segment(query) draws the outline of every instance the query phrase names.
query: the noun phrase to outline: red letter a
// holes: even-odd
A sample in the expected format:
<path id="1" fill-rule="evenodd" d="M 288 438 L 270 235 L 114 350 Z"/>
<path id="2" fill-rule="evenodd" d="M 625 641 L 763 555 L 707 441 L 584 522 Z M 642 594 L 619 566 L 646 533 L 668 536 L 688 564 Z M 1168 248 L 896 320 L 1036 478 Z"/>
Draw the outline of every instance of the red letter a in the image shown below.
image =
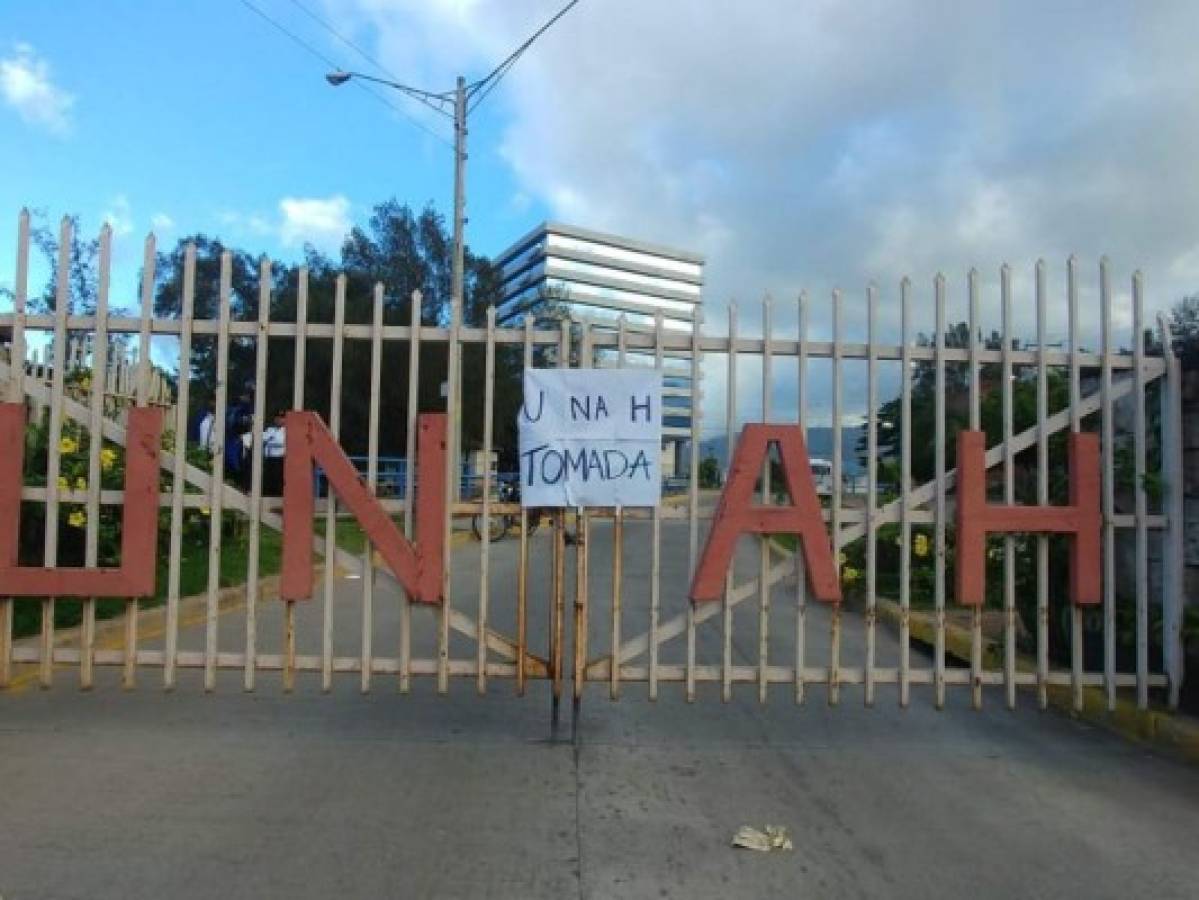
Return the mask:
<path id="1" fill-rule="evenodd" d="M 0 403 L 0 594 L 14 596 L 85 597 L 127 597 L 148 596 L 154 594 L 159 492 L 158 453 L 163 417 L 161 408 L 133 408 L 129 410 L 121 554 L 122 562 L 120 568 L 50 568 L 17 566 L 25 433 L 25 406 L 21 403 Z"/>
<path id="2" fill-rule="evenodd" d="M 415 521 L 420 540 L 416 546 L 408 542 L 368 488 L 316 413 L 293 411 L 286 413 L 286 451 L 284 464 L 283 541 L 281 595 L 284 600 L 305 600 L 312 596 L 313 572 L 313 525 L 314 505 L 312 469 L 314 461 L 323 468 L 330 491 L 335 493 L 350 510 L 411 599 L 436 604 L 442 599 L 442 573 L 444 554 L 446 419 L 445 414 L 423 414 L 418 417 L 417 471 L 409 470 L 408 477 L 416 477 L 417 492 Z"/>
<path id="3" fill-rule="evenodd" d="M 694 601 L 719 600 L 738 537 L 743 533 L 790 533 L 798 535 L 811 590 L 816 600 L 839 602 L 841 595 L 829 539 L 822 517 L 820 503 L 810 477 L 810 465 L 801 425 L 748 424 L 745 428 L 735 450 L 729 476 L 692 584 L 690 595 Z M 752 504 L 752 495 L 771 443 L 778 443 L 785 482 L 792 505 L 766 506 Z"/>

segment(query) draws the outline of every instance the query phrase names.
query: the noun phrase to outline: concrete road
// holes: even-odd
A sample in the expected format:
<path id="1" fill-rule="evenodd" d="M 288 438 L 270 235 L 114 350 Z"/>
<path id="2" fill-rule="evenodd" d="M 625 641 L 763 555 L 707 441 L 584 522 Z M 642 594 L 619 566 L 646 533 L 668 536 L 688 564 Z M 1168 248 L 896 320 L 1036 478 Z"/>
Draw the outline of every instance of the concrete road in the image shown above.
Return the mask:
<path id="1" fill-rule="evenodd" d="M 951 691 L 949 708 L 936 713 L 926 692 L 914 691 L 912 709 L 898 711 L 893 687 L 881 688 L 875 709 L 863 709 L 861 688 L 843 687 L 841 706 L 829 709 L 820 690 L 798 709 L 783 685 L 761 706 L 754 685 L 741 685 L 727 706 L 709 684 L 689 706 L 679 685 L 664 685 L 652 704 L 642 684 L 627 684 L 620 702 L 609 702 L 606 685 L 588 686 L 577 745 L 549 741 L 549 696 L 544 683 L 517 699 L 510 681 L 497 681 L 479 698 L 472 679 L 453 682 L 449 697 L 438 697 L 428 680 L 417 680 L 410 696 L 397 696 L 394 679 L 377 677 L 371 694 L 359 694 L 357 674 L 338 676 L 332 696 L 321 695 L 315 675 L 302 677 L 295 694 L 283 695 L 274 676 L 262 675 L 257 693 L 242 693 L 240 672 L 222 673 L 216 695 L 203 695 L 196 673 L 183 673 L 178 691 L 165 696 L 148 670 L 136 692 L 122 692 L 109 672 L 89 695 L 72 688 L 73 672 L 59 672 L 56 689 L 0 695 L 0 896 L 6 898 L 518 897 L 522 898 L 959 897 L 1199 897 L 1199 772 L 1056 714 L 1038 712 L 1030 695 L 1011 713 L 989 692 L 983 713 L 970 712 L 964 688 Z M 627 533 L 625 635 L 644 628 L 649 567 L 648 525 L 635 525 Z M 598 525 L 593 536 L 591 641 L 598 653 L 607 645 L 610 527 Z M 663 618 L 682 608 L 688 552 L 685 527 L 667 524 L 663 528 Z M 492 621 L 511 632 L 516 543 L 510 540 L 492 546 Z M 361 630 L 360 582 L 338 582 L 334 614 L 337 653 L 356 654 Z M 795 851 L 765 855 L 729 848 L 731 834 L 743 823 L 787 825 Z M 534 649 L 544 649 L 547 539 L 534 540 L 531 628 Z M 793 659 L 791 589 L 780 586 L 773 594 L 771 659 Z M 398 619 L 396 594 L 381 580 L 375 603 L 374 645 L 393 654 Z M 472 614 L 477 595 L 478 545 L 455 552 L 455 604 Z M 756 602 L 738 611 L 733 653 L 739 665 L 757 662 Z M 319 651 L 319 603 L 301 616 L 300 652 Z M 809 626 L 811 664 L 825 660 L 827 621 L 817 609 Z M 241 649 L 244 621 L 236 612 L 221 619 L 221 648 Z M 862 660 L 862 623 L 847 615 L 843 660 Z M 278 612 L 272 605 L 259 616 L 263 650 L 278 649 Z M 697 643 L 700 662 L 719 662 L 720 633 L 705 627 Z M 426 610 L 416 616 L 418 653 L 433 649 L 434 618 Z M 879 664 L 893 664 L 895 638 L 880 630 Z M 738 564 L 743 576 L 757 572 L 757 552 L 747 545 Z M 663 647 L 663 662 L 682 661 L 681 642 Z M 202 647 L 200 628 L 184 634 L 182 647 Z M 474 643 L 459 638 L 453 655 L 469 659 Z"/>

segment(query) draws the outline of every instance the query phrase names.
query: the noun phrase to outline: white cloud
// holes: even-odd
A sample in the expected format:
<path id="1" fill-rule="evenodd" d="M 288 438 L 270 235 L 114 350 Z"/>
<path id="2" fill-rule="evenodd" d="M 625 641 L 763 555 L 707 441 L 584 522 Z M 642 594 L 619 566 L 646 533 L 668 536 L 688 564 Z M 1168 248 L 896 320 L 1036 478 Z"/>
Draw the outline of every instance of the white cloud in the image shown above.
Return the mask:
<path id="1" fill-rule="evenodd" d="M 65 136 L 71 131 L 71 113 L 76 97 L 53 84 L 49 63 L 40 58 L 29 44 L 20 43 L 15 46 L 11 55 L 0 60 L 0 91 L 5 103 L 16 111 L 23 121 L 41 127 L 58 136 Z"/>
<path id="2" fill-rule="evenodd" d="M 337 250 L 352 227 L 349 216 L 351 204 L 345 195 L 337 194 L 326 198 L 284 197 L 279 204 L 280 221 L 279 234 L 281 243 L 288 247 L 296 247 L 308 243 L 327 251 Z"/>
<path id="3" fill-rule="evenodd" d="M 922 0 L 799 4 L 613 0 L 578 5 L 528 52 L 487 102 L 508 116 L 501 147 L 523 191 L 548 205 L 555 216 L 706 252 L 714 297 L 757 298 L 765 289 L 790 297 L 802 286 L 821 292 L 837 283 L 856 290 L 872 277 L 892 287 L 905 272 L 926 285 L 939 267 L 960 280 L 971 263 L 994 275 L 1003 260 L 1026 269 L 1042 254 L 1059 270 L 1073 251 L 1090 266 L 1107 251 L 1123 273 L 1140 264 L 1163 303 L 1179 289 L 1170 278 L 1171 264 L 1193 247 L 1199 228 L 1199 92 L 1199 62 L 1187 44 L 1199 24 L 1199 8 L 1191 4 L 929 4 Z M 451 0 L 325 0 L 400 73 L 433 84 L 446 83 L 457 70 L 482 73 L 561 4 L 548 0 L 514 9 L 507 3 Z"/>
<path id="4" fill-rule="evenodd" d="M 157 232 L 164 232 L 173 230 L 175 227 L 175 223 L 171 216 L 163 212 L 157 212 L 151 218 L 151 224 L 153 229 Z"/>
<path id="5" fill-rule="evenodd" d="M 488 114 L 504 123 L 499 147 L 522 191 L 565 221 L 700 251 L 708 258 L 707 319 L 722 328 L 724 301 L 741 298 L 743 332 L 755 328 L 758 298 L 770 291 L 776 298 L 776 330 L 794 329 L 794 296 L 809 289 L 813 335 L 828 334 L 831 317 L 827 294 L 835 284 L 845 288 L 845 324 L 851 340 L 865 335 L 865 283 L 875 278 L 881 287 L 883 334 L 896 334 L 900 277 L 913 277 L 917 330 L 932 329 L 931 278 L 940 269 L 949 276 L 949 317 L 965 318 L 965 271 L 980 267 L 985 328 L 999 327 L 999 264 L 1012 263 L 1015 327 L 1029 337 L 1034 319 L 1031 272 L 1038 256 L 1049 263 L 1051 341 L 1065 329 L 1065 259 L 1073 252 L 1080 258 L 1083 341 L 1094 347 L 1098 336 L 1097 262 L 1111 254 L 1121 341 L 1129 341 L 1128 283 L 1134 267 L 1145 271 L 1148 314 L 1199 288 L 1199 58 L 1190 46 L 1199 27 L 1199 4 L 1005 1 L 956 5 L 915 0 L 698 2 L 694 0 L 611 0 L 579 4 L 532 48 L 487 100 Z M 557 0 L 514 5 L 496 0 L 325 0 L 326 6 L 395 71 L 418 84 L 450 84 L 457 71 L 483 74 L 561 5 Z"/>
<path id="6" fill-rule="evenodd" d="M 134 227 L 131 206 L 126 195 L 118 194 L 112 201 L 100 218 L 111 227 L 114 238 L 122 238 L 132 233 Z"/>

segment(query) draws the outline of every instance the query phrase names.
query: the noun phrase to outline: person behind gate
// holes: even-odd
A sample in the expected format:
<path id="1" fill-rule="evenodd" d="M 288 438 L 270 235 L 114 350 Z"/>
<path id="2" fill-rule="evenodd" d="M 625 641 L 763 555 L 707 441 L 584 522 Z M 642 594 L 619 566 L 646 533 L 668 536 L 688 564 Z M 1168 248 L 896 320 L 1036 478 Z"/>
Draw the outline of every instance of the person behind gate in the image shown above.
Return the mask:
<path id="1" fill-rule="evenodd" d="M 277 411 L 271 425 L 264 429 L 262 436 L 263 456 L 263 492 L 265 496 L 281 496 L 283 488 L 283 467 L 286 445 L 285 417 L 283 411 Z"/>

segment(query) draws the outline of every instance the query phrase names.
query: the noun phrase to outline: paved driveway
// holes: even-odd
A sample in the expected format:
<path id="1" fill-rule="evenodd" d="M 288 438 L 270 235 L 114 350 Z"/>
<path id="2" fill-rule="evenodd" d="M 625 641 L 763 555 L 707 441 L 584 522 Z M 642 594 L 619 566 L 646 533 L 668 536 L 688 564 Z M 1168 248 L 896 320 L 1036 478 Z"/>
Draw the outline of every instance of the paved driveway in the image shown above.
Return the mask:
<path id="1" fill-rule="evenodd" d="M 372 694 L 359 694 L 356 675 L 341 676 L 329 697 L 310 676 L 289 696 L 266 674 L 254 695 L 240 691 L 240 673 L 223 673 L 215 695 L 203 695 L 195 673 L 184 673 L 176 693 L 164 696 L 149 670 L 136 692 L 122 692 L 109 672 L 90 695 L 76 692 L 66 671 L 53 692 L 29 690 L 0 697 L 0 897 L 13 898 L 510 897 L 530 898 L 949 897 L 1193 897 L 1199 895 L 1194 853 L 1199 834 L 1199 772 L 1054 713 L 1039 713 L 1028 695 L 1013 714 L 991 693 L 982 713 L 970 711 L 964 689 L 951 690 L 948 709 L 936 713 L 927 693 L 914 689 L 912 709 L 897 710 L 894 687 L 880 687 L 875 709 L 863 709 L 860 688 L 843 687 L 841 706 L 829 709 L 820 690 L 798 709 L 782 685 L 762 707 L 752 685 L 738 686 L 733 703 L 722 705 L 713 686 L 701 686 L 699 703 L 684 703 L 679 685 L 663 685 L 658 702 L 648 702 L 644 685 L 629 684 L 619 702 L 608 701 L 606 684 L 588 687 L 578 745 L 549 742 L 549 697 L 542 683 L 519 699 L 505 680 L 479 698 L 472 679 L 453 682 L 449 697 L 438 697 L 426 679 L 398 697 L 393 680 L 377 677 Z M 648 525 L 628 527 L 626 635 L 642 628 L 648 573 Z M 598 651 L 606 645 L 610 529 L 597 525 L 593 546 L 591 640 Z M 663 617 L 681 608 L 687 562 L 685 527 L 663 526 Z M 795 851 L 763 855 L 729 848 L 730 835 L 743 823 L 787 825 Z M 509 629 L 516 543 L 510 539 L 493 547 L 493 623 Z M 360 582 L 339 581 L 334 619 L 338 654 L 358 652 Z M 771 658 L 792 659 L 794 620 L 788 587 L 773 594 Z M 455 551 L 455 603 L 470 613 L 477 588 L 477 544 Z M 531 635 L 542 646 L 548 541 L 535 539 Z M 375 646 L 394 653 L 398 602 L 382 581 L 376 599 Z M 756 663 L 756 602 L 737 613 L 736 662 Z M 301 616 L 300 652 L 317 652 L 318 604 Z M 843 652 L 847 664 L 862 659 L 861 621 L 848 616 Z M 812 664 L 822 662 L 827 621 L 816 609 L 809 629 Z M 221 647 L 240 650 L 242 620 L 237 612 L 222 617 Z M 278 648 L 278 612 L 268 606 L 259 619 L 264 650 Z M 700 662 L 719 662 L 719 633 L 705 630 L 698 641 Z M 418 649 L 432 649 L 433 616 L 417 614 Z M 898 653 L 893 637 L 880 630 L 880 666 Z M 757 553 L 747 546 L 739 563 L 746 575 L 756 572 Z M 682 661 L 682 643 L 664 646 L 663 662 Z M 202 647 L 202 630 L 191 628 L 180 644 Z M 455 642 L 456 656 L 473 652 L 465 640 Z"/>

